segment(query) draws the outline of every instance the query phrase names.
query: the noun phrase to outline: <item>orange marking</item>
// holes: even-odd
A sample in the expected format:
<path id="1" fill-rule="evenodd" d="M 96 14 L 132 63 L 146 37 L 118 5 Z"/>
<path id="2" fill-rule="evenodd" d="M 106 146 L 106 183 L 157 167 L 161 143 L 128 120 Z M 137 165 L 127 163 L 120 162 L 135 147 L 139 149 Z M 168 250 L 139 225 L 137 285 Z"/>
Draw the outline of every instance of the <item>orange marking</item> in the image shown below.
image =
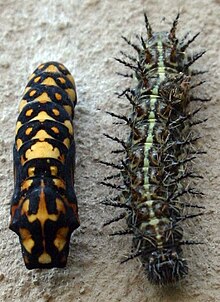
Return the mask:
<path id="1" fill-rule="evenodd" d="M 34 81 L 36 83 L 40 81 L 41 77 L 39 76 L 35 78 Z"/>
<path id="2" fill-rule="evenodd" d="M 61 213 L 61 211 L 64 215 L 66 212 L 66 211 L 63 201 L 57 198 L 56 199 L 56 207 L 58 212 Z"/>
<path id="3" fill-rule="evenodd" d="M 24 156 L 22 154 L 20 161 L 21 159 L 21 164 L 22 166 L 25 162 Z"/>
<path id="4" fill-rule="evenodd" d="M 36 94 L 36 90 L 33 90 L 29 92 L 29 94 L 31 97 L 35 95 L 33 94 Z"/>
<path id="5" fill-rule="evenodd" d="M 31 131 L 32 133 L 33 128 L 31 127 L 30 127 L 26 129 L 25 133 L 26 135 L 30 135 Z"/>
<path id="6" fill-rule="evenodd" d="M 25 115 L 27 116 L 31 116 L 33 112 L 33 109 L 30 109 L 26 111 Z"/>
<path id="7" fill-rule="evenodd" d="M 58 77 L 58 80 L 63 84 L 67 83 L 66 82 L 66 80 L 62 77 Z"/>
<path id="8" fill-rule="evenodd" d="M 43 84 L 49 86 L 57 86 L 57 85 L 53 78 L 52 77 L 48 77 L 40 84 Z"/>
<path id="9" fill-rule="evenodd" d="M 53 115 L 59 116 L 60 113 L 58 109 L 52 109 L 52 112 L 55 114 Z"/>
<path id="10" fill-rule="evenodd" d="M 66 70 L 65 66 L 63 64 L 59 64 L 59 66 L 62 70 Z"/>
<path id="11" fill-rule="evenodd" d="M 59 156 L 58 158 L 63 164 L 65 161 L 65 156 L 63 154 Z"/>
<path id="12" fill-rule="evenodd" d="M 22 207 L 21 211 L 21 215 L 25 215 L 23 214 L 27 215 L 28 213 L 30 202 L 30 200 L 28 199 L 26 199 L 23 204 Z"/>
<path id="13" fill-rule="evenodd" d="M 21 197 L 18 203 L 18 204 L 15 205 L 11 207 L 11 220 L 10 224 L 11 224 L 16 210 L 19 208 L 23 201 L 25 197 L 23 197 L 25 196 Z"/>
<path id="14" fill-rule="evenodd" d="M 65 89 L 65 90 L 73 103 L 74 102 L 76 101 L 76 94 L 74 90 L 70 88 L 69 88 Z"/>
<path id="15" fill-rule="evenodd" d="M 61 94 L 57 93 L 55 93 L 55 95 L 56 99 L 60 101 L 62 98 Z"/>
<path id="16" fill-rule="evenodd" d="M 60 132 L 58 128 L 56 127 L 52 127 L 51 129 L 54 133 L 58 134 Z"/>
<path id="17" fill-rule="evenodd" d="M 65 189 L 66 187 L 66 186 L 63 180 L 55 178 L 54 177 L 53 182 L 56 187 Z"/>
<path id="18" fill-rule="evenodd" d="M 18 207 L 18 205 L 15 205 L 11 207 L 11 218 L 10 225 L 12 223 L 13 217 L 15 213 L 15 211 Z"/>

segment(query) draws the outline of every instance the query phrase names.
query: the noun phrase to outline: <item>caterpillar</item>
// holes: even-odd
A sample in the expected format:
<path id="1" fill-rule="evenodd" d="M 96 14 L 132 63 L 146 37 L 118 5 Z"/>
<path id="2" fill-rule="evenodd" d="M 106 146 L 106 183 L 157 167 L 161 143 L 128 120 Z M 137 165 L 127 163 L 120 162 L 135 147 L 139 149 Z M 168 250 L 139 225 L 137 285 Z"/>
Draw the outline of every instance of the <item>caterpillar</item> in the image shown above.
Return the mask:
<path id="1" fill-rule="evenodd" d="M 74 189 L 74 177 L 75 153 L 74 130 L 72 121 L 77 98 L 74 79 L 64 65 L 57 62 L 48 62 L 39 66 L 30 77 L 19 107 L 19 113 L 16 125 L 16 133 L 13 151 L 14 165 L 14 191 L 11 201 L 11 218 L 9 228 L 19 236 L 24 262 L 27 269 L 42 268 L 65 267 L 69 251 L 69 243 L 71 234 L 79 225 L 77 201 Z"/>
<path id="2" fill-rule="evenodd" d="M 119 164 L 104 161 L 100 163 L 117 169 L 119 173 L 106 177 L 100 184 L 119 190 L 119 194 L 111 198 L 107 198 L 102 202 L 104 205 L 124 209 L 118 216 L 108 221 L 104 225 L 126 218 L 127 224 L 127 229 L 115 232 L 111 235 L 133 234 L 132 252 L 122 263 L 136 257 L 140 257 L 148 278 L 152 284 L 164 285 L 177 282 L 188 274 L 188 264 L 183 254 L 182 245 L 199 244 L 199 242 L 184 239 L 184 233 L 181 224 L 185 220 L 199 216 L 204 213 L 203 206 L 191 204 L 191 198 L 197 196 L 202 197 L 203 193 L 195 188 L 195 178 L 202 178 L 193 169 L 192 161 L 203 151 L 197 150 L 195 144 L 199 138 L 193 127 L 205 121 L 195 116 L 201 108 L 191 111 L 190 104 L 194 101 L 204 102 L 209 100 L 193 97 L 190 90 L 203 83 L 191 84 L 191 79 L 194 75 L 205 73 L 202 71 L 190 70 L 190 66 L 206 52 L 202 51 L 192 55 L 185 53 L 188 46 L 195 40 L 199 33 L 190 38 L 186 35 L 180 42 L 176 37 L 176 31 L 179 17 L 179 13 L 175 19 L 169 32 L 153 32 L 146 15 L 144 13 L 147 36 L 137 36 L 138 43 L 133 43 L 125 37 L 122 37 L 128 45 L 134 49 L 136 56 L 130 55 L 122 51 L 123 59 L 115 58 L 120 63 L 132 70 L 132 74 L 119 74 L 127 78 L 133 78 L 137 84 L 132 88 L 128 88 L 118 95 L 119 98 L 124 97 L 128 100 L 132 108 L 129 117 L 111 112 L 106 112 L 114 118 L 118 119 L 130 128 L 127 142 L 121 139 L 107 134 L 103 134 L 108 138 L 120 144 L 121 148 L 112 152 L 116 154 L 123 153 L 124 157 Z"/>

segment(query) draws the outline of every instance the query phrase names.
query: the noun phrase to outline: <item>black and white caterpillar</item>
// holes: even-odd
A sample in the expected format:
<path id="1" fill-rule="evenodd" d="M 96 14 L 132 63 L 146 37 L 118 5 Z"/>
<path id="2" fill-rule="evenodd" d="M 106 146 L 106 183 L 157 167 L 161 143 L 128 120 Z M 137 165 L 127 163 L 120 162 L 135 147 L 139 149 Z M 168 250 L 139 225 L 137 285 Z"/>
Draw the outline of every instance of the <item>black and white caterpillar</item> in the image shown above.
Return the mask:
<path id="1" fill-rule="evenodd" d="M 106 199 L 102 204 L 125 209 L 120 215 L 105 223 L 106 225 L 126 217 L 128 229 L 116 232 L 112 235 L 133 234 L 133 246 L 132 253 L 125 261 L 140 256 L 150 282 L 157 284 L 166 284 L 178 281 L 188 273 L 188 264 L 183 255 L 182 245 L 197 244 L 198 242 L 183 239 L 183 229 L 181 224 L 184 220 L 202 215 L 204 207 L 192 204 L 189 200 L 194 196 L 202 196 L 203 193 L 195 189 L 193 183 L 195 178 L 201 178 L 192 169 L 192 161 L 203 151 L 196 150 L 195 143 L 199 137 L 194 130 L 194 126 L 204 121 L 195 117 L 201 108 L 190 111 L 190 102 L 195 101 L 203 102 L 208 100 L 193 97 L 190 92 L 193 87 L 201 85 L 202 81 L 194 85 L 190 84 L 192 76 L 203 72 L 189 70 L 190 66 L 205 53 L 205 50 L 191 56 L 185 52 L 189 45 L 194 41 L 198 34 L 189 39 L 185 36 L 180 42 L 176 37 L 176 30 L 179 14 L 174 21 L 170 32 L 153 32 L 145 13 L 145 23 L 148 37 L 139 37 L 139 45 L 133 43 L 125 37 L 122 38 L 136 51 L 136 57 L 121 52 L 127 59 L 115 59 L 132 70 L 133 74 L 124 74 L 125 77 L 135 78 L 137 83 L 136 87 L 126 89 L 119 97 L 126 96 L 132 107 L 130 117 L 109 113 L 113 117 L 120 119 L 130 127 L 130 134 L 126 142 L 116 137 L 106 134 L 107 137 L 122 145 L 122 149 L 114 152 L 127 154 L 120 164 L 115 164 L 102 161 L 102 163 L 120 170 L 117 174 L 105 178 L 102 184 L 112 188 L 118 189 L 120 193 L 114 199 Z M 108 180 L 116 179 L 119 178 L 119 184 L 112 183 Z"/>

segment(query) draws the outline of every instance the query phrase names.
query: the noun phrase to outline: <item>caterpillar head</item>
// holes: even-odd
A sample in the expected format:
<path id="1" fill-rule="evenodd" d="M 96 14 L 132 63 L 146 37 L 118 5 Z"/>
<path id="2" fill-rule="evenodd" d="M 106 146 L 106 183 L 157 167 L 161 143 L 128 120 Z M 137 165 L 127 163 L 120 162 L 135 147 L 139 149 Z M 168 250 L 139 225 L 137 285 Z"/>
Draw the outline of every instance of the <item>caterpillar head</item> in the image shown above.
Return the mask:
<path id="1" fill-rule="evenodd" d="M 181 253 L 174 250 L 169 249 L 162 252 L 160 251 L 154 251 L 150 256 L 148 264 L 146 266 L 149 281 L 154 284 L 159 284 L 164 285 L 172 283 L 174 283 L 179 280 L 186 276 L 188 272 L 188 268 L 187 263 L 185 259 L 181 258 Z"/>
<path id="2" fill-rule="evenodd" d="M 76 214 L 73 209 L 64 197 L 59 195 L 57 192 L 50 188 L 44 187 L 40 187 L 32 190 L 28 195 L 20 199 L 19 206 L 14 211 L 10 225 L 10 229 L 17 233 L 19 237 L 25 264 L 28 269 L 41 268 L 64 267 L 66 264 L 69 251 L 69 243 L 71 234 L 79 225 Z"/>

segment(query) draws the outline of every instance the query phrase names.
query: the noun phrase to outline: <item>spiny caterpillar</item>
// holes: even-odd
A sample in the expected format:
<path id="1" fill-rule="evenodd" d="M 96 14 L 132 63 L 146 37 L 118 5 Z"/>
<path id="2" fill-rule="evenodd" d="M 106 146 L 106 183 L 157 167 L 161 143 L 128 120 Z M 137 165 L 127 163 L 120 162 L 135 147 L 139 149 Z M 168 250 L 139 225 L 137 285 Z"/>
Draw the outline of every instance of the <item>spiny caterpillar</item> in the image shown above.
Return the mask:
<path id="1" fill-rule="evenodd" d="M 77 201 L 74 189 L 74 177 L 75 153 L 74 132 L 72 120 L 77 99 L 74 79 L 64 65 L 56 62 L 48 62 L 39 66 L 31 76 L 25 90 L 24 95 L 20 103 L 19 114 L 17 121 L 15 142 L 13 151 L 14 161 L 14 179 L 15 185 L 14 192 L 11 202 L 11 216 L 10 229 L 18 234 L 25 264 L 28 269 L 41 268 L 65 267 L 69 251 L 69 243 L 71 234 L 79 225 Z"/>
<path id="2" fill-rule="evenodd" d="M 205 152 L 195 149 L 194 144 L 199 138 L 194 130 L 194 126 L 204 121 L 194 117 L 201 108 L 190 112 L 189 106 L 191 102 L 196 101 L 204 102 L 209 100 L 192 97 L 190 90 L 203 83 L 190 84 L 191 76 L 205 72 L 199 71 L 190 71 L 189 67 L 206 52 L 204 51 L 191 55 L 185 53 L 187 48 L 197 37 L 198 33 L 189 40 L 186 35 L 180 42 L 175 35 L 179 14 L 174 21 L 170 32 L 153 32 L 145 13 L 145 24 L 147 32 L 147 38 L 138 35 L 139 45 L 133 43 L 126 38 L 122 37 L 137 53 L 137 57 L 121 52 L 126 59 L 115 59 L 132 70 L 133 74 L 120 74 L 126 77 L 136 78 L 137 85 L 133 88 L 128 88 L 118 95 L 120 97 L 125 96 L 133 107 L 129 117 L 108 112 L 112 116 L 121 120 L 130 127 L 130 133 L 127 142 L 119 138 L 106 134 L 104 135 L 120 144 L 123 148 L 112 152 L 126 154 L 125 158 L 118 164 L 102 161 L 101 163 L 117 169 L 119 173 L 105 178 L 101 184 L 120 191 L 118 196 L 104 200 L 102 204 L 125 209 L 118 216 L 106 222 L 105 226 L 126 217 L 128 229 L 111 234 L 114 235 L 133 234 L 133 247 L 132 252 L 125 261 L 140 256 L 150 283 L 163 285 L 176 282 L 188 274 L 188 265 L 186 260 L 183 256 L 182 245 L 199 244 L 199 242 L 183 239 L 183 229 L 180 224 L 186 220 L 203 214 L 203 206 L 191 204 L 191 197 L 200 196 L 204 194 L 193 187 L 194 178 L 202 178 L 192 170 L 192 162 L 197 155 Z M 119 178 L 119 183 L 110 183 L 109 179 L 113 180 Z M 196 213 L 191 212 L 196 209 Z M 188 214 L 187 209 L 191 210 Z"/>

